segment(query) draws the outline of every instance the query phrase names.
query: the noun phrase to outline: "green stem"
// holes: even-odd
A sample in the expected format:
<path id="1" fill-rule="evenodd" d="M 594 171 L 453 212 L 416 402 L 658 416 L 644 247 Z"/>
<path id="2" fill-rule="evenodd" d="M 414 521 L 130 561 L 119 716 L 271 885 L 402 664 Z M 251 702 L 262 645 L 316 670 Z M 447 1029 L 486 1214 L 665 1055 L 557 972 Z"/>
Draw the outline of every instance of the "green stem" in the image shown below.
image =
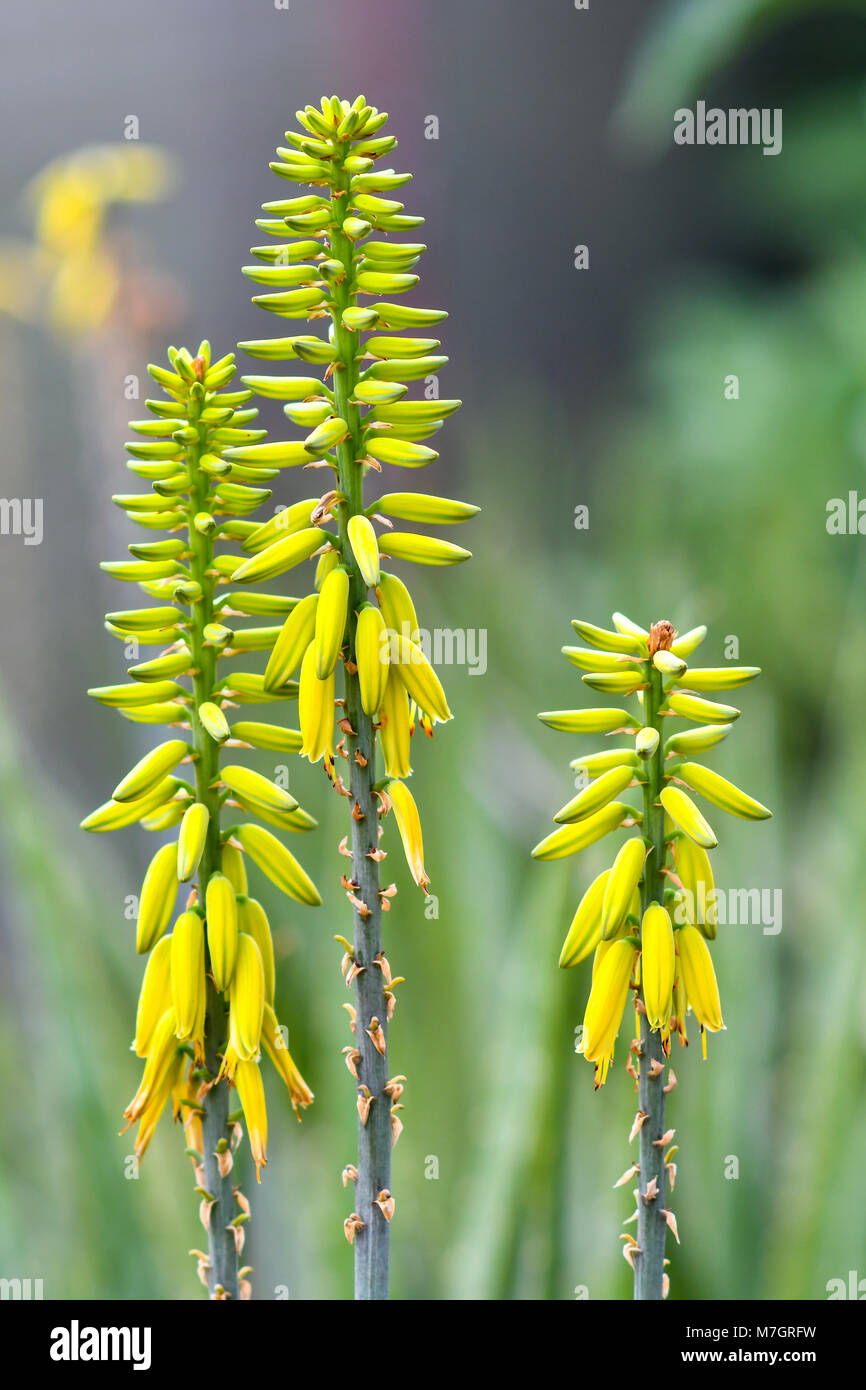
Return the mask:
<path id="1" fill-rule="evenodd" d="M 216 650 L 204 642 L 203 629 L 213 618 L 213 536 L 200 533 L 192 523 L 196 513 L 209 511 L 209 478 L 198 466 L 200 445 L 192 445 L 185 452 L 192 482 L 188 519 L 191 578 L 201 586 L 201 598 L 191 604 L 190 642 L 195 673 L 193 680 L 194 702 L 191 719 L 196 758 L 195 767 L 197 800 L 209 809 L 209 821 L 205 847 L 200 861 L 198 879 L 200 904 L 204 906 L 208 881 L 221 867 L 219 790 L 211 786 L 219 772 L 219 746 L 201 724 L 198 712 L 200 705 L 209 699 L 215 683 Z M 230 1225 L 236 1214 L 231 1171 L 221 1176 L 218 1149 L 231 1143 L 228 1121 L 230 1106 L 228 1081 L 222 1080 L 210 1087 L 203 1102 L 202 1133 L 205 1188 L 216 1199 L 210 1209 L 208 1232 L 209 1254 L 208 1287 L 211 1297 L 239 1298 L 238 1261 L 236 1245 Z M 206 962 L 207 998 L 205 1033 L 205 1066 L 212 1076 L 217 1076 L 227 1035 L 227 1007 L 212 982 L 209 958 Z M 200 404 L 190 401 L 190 424 L 196 425 Z"/>
<path id="2" fill-rule="evenodd" d="M 363 1224 L 354 1237 L 356 1300 L 387 1300 L 389 1292 L 389 1223 L 375 1203 L 382 1190 L 390 1190 L 391 1130 L 387 1045 L 381 1053 L 367 1034 L 374 1020 L 378 1020 L 377 1038 L 386 1040 L 388 1028 L 384 973 L 376 963 L 382 953 L 380 888 L 378 860 L 371 855 L 378 849 L 378 806 L 373 791 L 375 780 L 375 732 L 371 717 L 363 712 L 357 673 L 345 670 L 345 716 L 350 730 L 345 737 L 353 811 L 351 840 L 353 893 L 368 911 L 354 910 L 354 960 L 360 971 L 355 975 L 356 1045 L 359 1052 L 358 1077 L 360 1094 L 373 1097 L 365 1121 L 359 1113 L 355 1212 Z M 343 544 L 343 562 L 350 574 L 347 634 L 349 660 L 354 665 L 357 613 L 367 598 L 367 588 L 348 542 L 347 528 L 350 517 L 363 511 L 363 444 L 360 411 L 349 401 L 358 378 L 358 336 L 341 325 L 342 311 L 354 300 L 348 288 L 354 245 L 339 229 L 331 234 L 331 253 L 347 267 L 347 279 L 333 287 L 335 338 L 338 356 L 334 377 L 335 412 L 348 424 L 351 436 L 338 446 L 339 487 L 346 500 L 339 508 L 339 529 Z M 341 228 L 348 197 L 334 198 Z M 334 192 L 348 189 L 348 177 L 340 169 Z"/>
<path id="3" fill-rule="evenodd" d="M 665 1205 L 665 1184 L 664 1149 L 658 1143 L 665 1131 L 664 1054 L 660 1033 L 651 1031 L 645 1012 L 640 1014 L 639 1109 L 648 1116 L 639 1132 L 639 1181 L 637 1239 L 639 1250 L 634 1257 L 634 1300 L 661 1300 L 667 1227 L 663 1213 Z M 652 902 L 663 903 L 665 848 L 664 811 L 658 800 L 663 786 L 663 747 L 658 710 L 662 700 L 661 675 L 650 666 L 651 686 L 645 693 L 645 722 L 660 731 L 658 748 L 647 764 L 647 778 L 643 790 L 643 831 L 651 846 L 645 865 L 641 907 L 644 912 Z M 657 1196 L 646 1203 L 642 1198 L 653 1178 L 657 1185 Z M 652 1062 L 660 1063 L 655 1075 L 650 1074 Z"/>

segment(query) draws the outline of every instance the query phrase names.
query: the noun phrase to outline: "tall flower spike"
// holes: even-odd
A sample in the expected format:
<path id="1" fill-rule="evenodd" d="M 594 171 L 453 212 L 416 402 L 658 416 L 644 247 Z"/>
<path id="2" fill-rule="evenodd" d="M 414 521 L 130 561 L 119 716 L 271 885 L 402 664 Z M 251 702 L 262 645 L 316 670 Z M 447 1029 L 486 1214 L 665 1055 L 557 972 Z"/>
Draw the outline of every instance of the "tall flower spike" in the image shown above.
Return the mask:
<path id="1" fill-rule="evenodd" d="M 109 575 L 142 588 L 153 606 L 109 613 L 105 625 L 137 658 L 140 646 L 157 648 L 157 656 L 132 665 L 129 681 L 88 692 L 136 723 L 168 726 L 173 733 L 120 780 L 111 799 L 81 823 L 89 831 L 106 831 L 137 823 L 156 833 L 178 828 L 176 837 L 157 850 L 146 873 L 139 904 L 137 950 L 149 955 L 139 1005 L 134 1050 L 145 1059 L 143 1082 L 125 1114 L 139 1125 L 136 1153 L 142 1156 L 168 1099 L 175 1095 L 175 1116 L 200 1137 L 190 1146 L 203 1172 L 196 1182 L 210 1193 L 208 1286 L 212 1295 L 239 1297 L 237 1247 L 231 1224 L 236 1215 L 229 1162 L 231 1083 L 237 1084 L 258 1172 L 265 1162 L 264 1098 L 258 1071 L 258 1037 L 286 1084 L 295 1109 L 313 1098 L 283 1047 L 283 1034 L 271 1008 L 273 951 L 266 914 L 248 895 L 243 850 L 290 896 L 303 904 L 319 904 L 318 891 L 301 866 L 276 837 L 256 824 L 222 825 L 226 806 L 285 831 L 305 831 L 316 824 L 288 793 L 259 773 L 233 763 L 219 767 L 224 744 L 298 752 L 301 735 L 268 723 L 228 722 L 225 712 L 243 704 L 295 698 L 298 687 L 286 678 L 267 691 L 262 674 L 236 671 L 220 678 L 219 662 L 274 647 L 281 627 L 236 625 L 249 614 L 255 622 L 290 615 L 297 600 L 280 595 L 227 590 L 245 558 L 231 550 L 259 528 L 246 517 L 271 494 L 263 486 L 277 470 L 228 458 L 229 446 L 263 440 L 265 432 L 251 427 L 258 411 L 247 407 L 251 390 L 225 390 L 235 373 L 233 353 L 214 363 L 206 341 L 194 357 L 185 349 L 169 349 L 169 367 L 148 368 L 166 398 L 146 402 L 153 418 L 134 422 L 128 469 L 151 485 L 149 492 L 117 494 L 113 499 L 137 525 L 155 536 L 128 546 L 133 559 L 102 565 Z M 169 936 L 180 884 L 195 876 L 198 884 Z M 176 775 L 181 763 L 191 765 L 192 782 Z M 327 533 L 314 530 L 316 546 L 328 545 Z"/>
<path id="2" fill-rule="evenodd" d="M 356 1298 L 387 1299 L 389 1274 L 389 1221 L 378 1198 L 391 1188 L 392 1113 L 388 1087 L 387 1025 L 393 1005 L 384 971 L 372 968 L 381 956 L 381 914 L 389 896 L 379 882 L 379 823 L 392 807 L 413 879 L 426 892 L 420 817 L 403 781 L 410 773 L 410 738 L 416 713 L 426 732 L 451 717 L 442 685 L 422 649 L 415 608 L 403 581 L 382 566 L 382 558 L 444 566 L 469 559 L 469 552 L 451 542 L 393 524 L 444 526 L 469 520 L 477 507 L 419 492 L 393 491 L 387 477 L 377 499 L 365 501 L 364 482 L 397 468 L 424 468 L 438 456 L 428 443 L 461 403 L 435 396 L 436 377 L 447 361 L 430 332 L 447 314 L 392 301 L 419 281 L 414 269 L 426 247 L 418 242 L 391 242 L 389 233 L 413 231 L 424 219 L 407 215 L 391 194 L 412 176 L 374 167 L 397 143 L 380 132 L 388 119 L 360 97 L 351 103 L 333 97 L 297 113 L 300 131 L 290 131 L 271 168 L 280 177 L 309 187 L 302 193 L 265 204 L 258 227 L 277 242 L 251 249 L 257 261 L 243 272 L 265 290 L 252 301 L 281 319 L 324 321 L 328 336 L 306 333 L 239 344 L 247 353 L 266 362 L 292 361 L 298 374 L 245 376 L 245 385 L 264 398 L 284 401 L 284 414 L 302 433 L 298 440 L 280 443 L 240 443 L 225 456 L 245 467 L 326 469 L 331 472 L 326 491 L 282 511 L 242 542 L 251 559 L 234 574 L 236 583 L 275 574 L 321 551 L 315 589 L 286 620 L 264 677 L 266 693 L 300 672 L 301 752 L 312 762 L 321 759 L 338 792 L 349 782 L 352 872 L 343 880 L 354 912 L 353 980 L 357 1017 L 357 1079 L 365 1099 L 358 1127 L 358 1173 L 353 1220 Z M 337 777 L 333 764 L 336 753 L 346 756 L 348 771 Z M 330 516 L 336 517 L 337 534 L 316 529 Z M 411 395 L 411 384 L 427 381 L 424 398 Z M 342 685 L 341 715 L 335 731 L 335 702 Z M 385 776 L 377 783 L 377 746 Z"/>
<path id="3" fill-rule="evenodd" d="M 638 699 L 638 717 L 621 707 L 544 712 L 538 717 L 552 728 L 569 733 L 605 734 L 618 740 L 617 746 L 573 759 L 571 767 L 585 785 L 554 817 L 559 827 L 534 847 L 533 857 L 546 860 L 573 854 L 621 827 L 630 831 L 610 867 L 586 887 L 566 937 L 559 963 L 565 969 L 593 955 L 592 982 L 579 1048 L 595 1066 L 595 1088 L 605 1083 L 632 987 L 641 1031 L 626 1069 L 638 1078 L 640 1122 L 632 1136 L 639 1140 L 637 1236 L 628 1258 L 634 1269 L 634 1298 L 658 1300 L 666 1294 L 665 1241 L 668 1225 L 676 1235 L 676 1219 L 665 1208 L 665 1149 L 673 1132 L 665 1130 L 665 1097 L 676 1081 L 664 1082 L 672 1031 L 686 1044 L 686 1012 L 695 1013 L 705 1049 L 707 1032 L 724 1028 L 718 987 L 707 941 L 715 938 L 718 913 L 708 851 L 717 845 L 716 833 L 689 793 L 696 792 L 714 807 L 746 819 L 768 818 L 772 812 L 717 773 L 690 760 L 715 746 L 728 734 L 740 710 L 707 699 L 705 693 L 737 688 L 757 677 L 759 668 L 690 668 L 687 660 L 704 639 L 706 628 L 698 627 L 680 637 L 668 621 L 657 622 L 647 630 L 617 612 L 610 631 L 578 619 L 572 624 L 584 646 L 562 648 L 589 687 Z M 691 720 L 697 727 L 663 736 L 674 718 Z M 640 792 L 640 808 L 618 799 L 633 788 Z"/>

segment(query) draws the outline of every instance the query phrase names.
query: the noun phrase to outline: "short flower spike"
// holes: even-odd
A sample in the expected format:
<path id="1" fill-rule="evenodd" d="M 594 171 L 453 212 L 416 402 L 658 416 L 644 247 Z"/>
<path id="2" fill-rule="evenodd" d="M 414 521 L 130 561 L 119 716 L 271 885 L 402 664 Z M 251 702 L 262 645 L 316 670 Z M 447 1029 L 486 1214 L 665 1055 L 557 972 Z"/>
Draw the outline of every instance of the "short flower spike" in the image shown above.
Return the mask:
<path id="1" fill-rule="evenodd" d="M 151 606 L 108 613 L 105 626 L 136 656 L 127 681 L 88 692 L 135 723 L 166 727 L 172 733 L 118 781 L 110 800 L 83 821 L 83 829 L 100 832 L 135 824 L 172 837 L 155 852 L 138 901 L 137 950 L 148 956 L 138 1008 L 135 1051 L 145 1062 L 142 1083 L 124 1115 L 138 1126 L 135 1154 L 142 1157 L 167 1103 L 184 1125 L 210 1244 L 202 1269 L 212 1297 L 242 1297 L 250 1287 L 238 1274 L 238 1206 L 245 1201 L 232 1179 L 232 1150 L 241 1129 L 230 1117 L 229 1087 L 236 1085 L 258 1174 L 266 1162 L 266 1117 L 259 1068 L 260 1044 L 285 1082 L 296 1111 L 314 1099 L 285 1048 L 285 1034 L 273 1012 L 273 945 L 265 911 L 248 893 L 245 855 L 295 901 L 317 906 L 320 894 L 302 867 L 273 831 L 309 830 L 316 823 L 281 786 L 232 760 L 221 767 L 222 752 L 256 747 L 298 753 L 302 735 L 267 722 L 228 721 L 227 714 L 242 705 L 295 699 L 298 687 L 285 675 L 274 685 L 235 668 L 248 652 L 274 650 L 282 627 L 244 624 L 292 616 L 295 598 L 232 589 L 235 574 L 246 562 L 236 547 L 259 529 L 248 517 L 271 493 L 261 485 L 277 475 L 273 467 L 245 465 L 228 457 L 232 446 L 263 439 L 249 389 L 227 390 L 235 371 L 233 354 L 213 362 L 206 341 L 194 356 L 185 349 L 169 349 L 169 366 L 148 368 L 165 397 L 146 402 L 153 418 L 134 422 L 127 469 L 150 485 L 144 492 L 118 494 L 112 499 L 150 538 L 129 545 L 131 559 L 102 565 L 109 575 L 143 589 Z M 336 537 L 311 524 L 312 548 L 327 551 Z M 179 884 L 192 882 L 185 909 L 175 918 Z M 228 809 L 251 820 L 234 826 L 223 824 Z M 141 646 L 157 650 L 153 657 L 137 660 Z M 190 765 L 191 782 L 178 775 L 179 765 Z"/>
<path id="2" fill-rule="evenodd" d="M 554 817 L 559 826 L 536 846 L 532 856 L 544 860 L 573 854 L 619 828 L 628 832 L 610 867 L 588 886 L 576 910 L 559 959 L 565 969 L 593 955 L 592 982 L 578 1050 L 594 1064 L 596 1089 L 606 1083 L 630 990 L 634 991 L 638 1039 L 621 1045 L 628 1057 L 627 1071 L 638 1081 L 639 1109 L 631 1137 L 639 1138 L 637 1238 L 629 1248 L 636 1299 L 659 1299 L 666 1292 L 664 1248 L 668 1226 L 676 1233 L 676 1222 L 664 1201 L 671 1131 L 665 1131 L 664 1102 L 675 1081 L 664 1082 L 672 1034 L 685 1046 L 688 1011 L 698 1020 L 705 1055 L 707 1033 L 724 1028 L 719 992 L 707 940 L 715 939 L 718 914 L 709 851 L 718 845 L 715 830 L 691 796 L 695 792 L 713 807 L 750 820 L 769 818 L 771 811 L 718 774 L 691 759 L 725 739 L 740 711 L 705 695 L 740 687 L 760 674 L 758 667 L 693 668 L 687 662 L 707 632 L 702 626 L 679 637 L 668 621 L 655 622 L 648 630 L 616 612 L 611 631 L 579 619 L 572 624 L 584 646 L 562 648 L 589 688 L 637 699 L 637 714 L 621 707 L 544 712 L 538 718 L 555 729 L 570 733 L 606 734 L 616 745 L 572 760 L 580 790 Z M 619 799 L 633 789 L 640 793 L 639 806 Z M 696 726 L 667 733 L 682 718 Z"/>

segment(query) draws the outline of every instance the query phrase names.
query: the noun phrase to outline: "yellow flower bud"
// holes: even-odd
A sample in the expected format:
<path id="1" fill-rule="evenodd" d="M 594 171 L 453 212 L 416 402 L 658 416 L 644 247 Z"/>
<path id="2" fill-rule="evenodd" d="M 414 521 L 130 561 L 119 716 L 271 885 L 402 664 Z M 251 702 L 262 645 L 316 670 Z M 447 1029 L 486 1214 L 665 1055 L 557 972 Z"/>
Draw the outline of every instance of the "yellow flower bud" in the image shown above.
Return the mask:
<path id="1" fill-rule="evenodd" d="M 309 644 L 302 660 L 298 701 L 299 719 L 303 739 L 302 754 L 312 763 L 333 752 L 334 700 L 335 696 L 333 671 L 322 680 L 316 674 L 316 650 L 314 642 Z"/>
<path id="2" fill-rule="evenodd" d="M 140 896 L 136 948 L 139 954 L 144 954 L 163 936 L 171 920 L 177 895 L 177 849 L 174 843 L 164 845 L 156 852 L 146 872 Z"/>
<path id="3" fill-rule="evenodd" d="M 234 889 L 236 896 L 248 894 L 248 883 L 243 853 L 236 846 L 229 844 L 223 844 L 221 852 L 221 869 L 224 876 L 229 879 Z"/>
<path id="4" fill-rule="evenodd" d="M 346 623 L 349 588 L 349 575 L 345 568 L 338 566 L 327 577 L 323 583 L 316 610 L 314 643 L 316 658 L 316 675 L 319 680 L 324 680 L 333 673 L 343 641 Z"/>
<path id="5" fill-rule="evenodd" d="M 392 663 L 392 669 L 402 681 L 409 695 L 421 709 L 440 722 L 446 722 L 452 718 L 443 688 L 433 667 L 417 644 L 408 639 L 399 643 L 400 660 Z"/>
<path id="6" fill-rule="evenodd" d="M 161 1096 L 163 1105 L 170 1091 L 170 1071 L 177 1057 L 178 1041 L 176 1034 L 176 1016 L 174 1008 L 170 1007 L 164 1013 L 154 1029 L 139 1088 L 123 1114 L 132 1122 L 140 1118 L 147 1104 Z"/>
<path id="7" fill-rule="evenodd" d="M 684 926 L 676 933 L 676 945 L 681 964 L 689 1004 L 702 1026 L 710 1031 L 718 1031 L 724 1028 L 718 986 L 709 950 L 705 940 L 696 927 Z"/>
<path id="8" fill-rule="evenodd" d="M 317 608 L 319 600 L 319 594 L 310 594 L 295 605 L 285 622 L 271 652 L 265 672 L 264 687 L 266 691 L 277 690 L 293 677 L 301 660 L 315 633 Z"/>
<path id="9" fill-rule="evenodd" d="M 182 820 L 177 843 L 177 877 L 182 882 L 189 880 L 196 871 L 206 843 L 210 814 L 208 807 L 196 801 L 188 807 Z"/>
<path id="10" fill-rule="evenodd" d="M 627 914 L 632 897 L 642 875 L 647 852 L 645 842 L 640 837 L 633 837 L 625 842 L 618 853 L 611 870 L 604 896 L 601 921 L 603 938 L 608 938 L 613 935 Z"/>
<path id="11" fill-rule="evenodd" d="M 247 896 L 237 897 L 238 924 L 240 932 L 250 935 L 256 943 L 261 955 L 264 974 L 265 999 L 267 1003 L 273 1004 L 275 988 L 275 966 L 273 942 L 270 925 L 264 909 L 258 901 Z"/>
<path id="12" fill-rule="evenodd" d="M 595 1061 L 611 1051 L 617 1036 L 627 1000 L 629 985 L 637 955 L 633 945 L 624 939 L 610 943 L 599 964 L 592 986 L 584 1020 L 582 1051 L 587 1060 Z"/>
<path id="13" fill-rule="evenodd" d="M 381 612 L 371 604 L 364 604 L 358 615 L 355 639 L 355 658 L 358 670 L 362 707 L 367 715 L 376 716 L 382 708 L 389 675 L 389 665 L 390 657 L 388 643 L 385 639 L 386 628 Z"/>
<path id="14" fill-rule="evenodd" d="M 705 848 L 714 848 L 718 842 L 713 830 L 690 797 L 678 787 L 668 785 L 661 791 L 659 800 L 674 824 L 697 844 Z"/>
<path id="15" fill-rule="evenodd" d="M 572 823 L 595 813 L 616 797 L 632 783 L 634 774 L 631 766 L 613 768 L 603 773 L 586 787 L 553 817 L 556 823 Z"/>
<path id="16" fill-rule="evenodd" d="M 411 772 L 409 745 L 410 733 L 409 704 L 405 687 L 397 676 L 391 675 L 387 682 L 382 709 L 382 725 L 379 731 L 379 738 L 386 772 L 390 778 L 406 778 Z"/>
<path id="17" fill-rule="evenodd" d="M 376 533 L 370 520 L 362 514 L 355 514 L 349 520 L 347 528 L 348 538 L 357 564 L 365 584 L 369 587 L 376 587 L 380 582 L 379 546 Z"/>
<path id="18" fill-rule="evenodd" d="M 229 880 L 221 874 L 213 874 L 208 882 L 206 890 L 206 907 L 207 939 L 211 969 L 217 989 L 223 991 L 228 988 L 234 971 L 237 955 L 238 930 L 235 892 Z"/>
<path id="19" fill-rule="evenodd" d="M 267 1164 L 266 1150 L 267 1140 L 267 1117 L 264 1091 L 259 1065 L 254 1061 L 241 1059 L 237 1061 L 234 1071 L 233 1081 L 238 1091 L 246 1122 L 251 1151 L 256 1168 L 257 1183 L 260 1181 L 260 1169 Z"/>
<path id="20" fill-rule="evenodd" d="M 413 797 L 407 786 L 401 781 L 393 780 L 387 783 L 385 790 L 390 799 L 401 837 L 408 866 L 415 882 L 426 893 L 429 882 L 424 866 L 422 833 L 419 814 Z"/>
<path id="21" fill-rule="evenodd" d="M 686 920 L 688 924 L 699 926 L 707 939 L 715 939 L 718 915 L 715 894 L 713 873 L 709 857 L 705 849 L 683 834 L 675 840 L 674 854 L 677 874 L 688 896 L 685 900 Z"/>
<path id="22" fill-rule="evenodd" d="M 139 1058 L 147 1057 L 155 1028 L 161 1017 L 171 1005 L 171 936 L 163 936 L 150 954 L 142 981 L 137 1010 L 134 1049 Z"/>
<path id="23" fill-rule="evenodd" d="M 253 937 L 246 933 L 240 933 L 238 939 L 237 958 L 229 989 L 230 1007 L 230 1032 L 231 1040 L 241 1060 L 250 1060 L 258 1054 L 260 1042 L 265 998 L 265 978 L 261 954 Z"/>
<path id="24" fill-rule="evenodd" d="M 181 1040 L 193 1039 L 200 1042 L 203 1036 L 206 991 L 204 926 L 201 917 L 195 912 L 187 911 L 177 919 L 171 937 L 171 993 L 176 1015 L 176 1034 Z"/>
<path id="25" fill-rule="evenodd" d="M 610 871 L 606 870 L 596 877 L 582 898 L 575 913 L 560 955 L 559 962 L 560 968 L 566 968 L 580 963 L 595 949 L 601 938 L 601 910 L 606 886 Z"/>
<path id="26" fill-rule="evenodd" d="M 673 931 L 670 918 L 664 907 L 652 903 L 644 914 L 641 927 L 641 976 L 644 1001 L 650 1026 L 654 1030 L 669 1031 L 675 970 L 675 957 Z"/>

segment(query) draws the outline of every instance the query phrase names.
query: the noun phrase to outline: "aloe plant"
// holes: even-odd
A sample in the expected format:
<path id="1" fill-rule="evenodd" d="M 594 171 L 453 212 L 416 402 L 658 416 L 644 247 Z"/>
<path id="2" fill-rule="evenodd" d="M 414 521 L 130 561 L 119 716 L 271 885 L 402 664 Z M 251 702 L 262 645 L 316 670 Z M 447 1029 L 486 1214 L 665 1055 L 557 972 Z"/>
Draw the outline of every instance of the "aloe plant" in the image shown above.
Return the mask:
<path id="1" fill-rule="evenodd" d="M 148 367 L 166 398 L 146 402 L 153 418 L 131 423 L 138 440 L 127 445 L 130 471 L 151 484 L 147 492 L 114 495 L 113 501 L 145 532 L 169 534 L 129 545 L 132 558 L 101 565 L 108 575 L 141 588 L 155 606 L 110 612 L 105 627 L 137 655 L 140 647 L 155 647 L 159 655 L 129 667 L 130 680 L 87 692 L 138 725 L 168 726 L 174 734 L 142 758 L 118 783 L 110 800 L 81 822 L 88 832 L 111 831 L 138 823 L 153 833 L 173 832 L 150 861 L 139 900 L 136 948 L 148 957 L 139 1000 L 134 1049 L 145 1062 L 141 1083 L 125 1113 L 129 1125 L 137 1122 L 136 1155 L 142 1158 L 167 1104 L 182 1119 L 208 1237 L 208 1252 L 198 1252 L 200 1276 L 214 1299 L 249 1296 L 249 1282 L 239 1260 L 249 1205 L 232 1173 L 241 1124 L 232 1111 L 231 1087 L 238 1093 L 258 1176 L 266 1161 L 267 1118 L 259 1065 L 260 1049 L 269 1054 L 297 1111 L 313 1098 L 294 1063 L 274 1011 L 274 952 L 267 915 L 248 893 L 246 857 L 285 893 L 302 904 L 319 905 L 319 890 L 269 827 L 302 832 L 315 824 L 285 789 L 237 762 L 221 763 L 224 749 L 253 748 L 298 752 L 301 735 L 268 722 L 228 721 L 225 713 L 241 704 L 290 699 L 298 692 L 293 681 L 265 690 L 262 676 L 235 670 L 220 677 L 219 663 L 274 646 L 280 626 L 236 626 L 236 618 L 281 618 L 295 606 L 292 597 L 228 589 L 244 558 L 231 550 L 259 528 L 246 517 L 271 494 L 262 486 L 276 471 L 228 460 L 231 445 L 265 436 L 251 426 L 250 389 L 225 390 L 235 373 L 233 353 L 213 363 L 206 341 L 194 357 L 185 349 L 169 349 L 169 368 Z M 179 886 L 190 884 L 184 909 L 174 920 Z M 227 807 L 253 819 L 226 825 Z M 175 775 L 182 763 L 192 767 L 192 784 Z"/>
<path id="2" fill-rule="evenodd" d="M 396 889 L 380 883 L 382 819 L 393 811 L 413 880 L 427 893 L 420 816 L 406 782 L 410 772 L 410 736 L 416 724 L 432 736 L 435 725 L 451 717 L 442 685 L 423 650 L 414 604 L 401 578 L 381 568 L 381 558 L 440 566 L 466 561 L 470 552 L 446 540 L 393 528 L 393 521 L 442 525 L 466 521 L 478 508 L 420 492 L 390 491 L 366 501 L 363 484 L 384 469 L 424 467 L 438 456 L 426 443 L 461 403 L 437 398 L 436 377 L 446 362 L 436 339 L 418 336 L 447 317 L 441 310 L 404 307 L 389 298 L 414 287 L 423 244 L 383 239 L 391 232 L 412 231 L 423 221 L 387 195 L 411 177 L 374 166 L 397 142 L 380 131 L 388 118 L 360 97 L 351 103 L 332 97 L 296 113 L 300 131 L 288 131 L 271 169 L 282 178 L 314 190 L 266 204 L 258 227 L 276 241 L 252 249 L 257 262 L 243 272 L 268 290 L 253 302 L 282 319 L 322 321 L 328 335 L 303 334 L 239 344 L 252 357 L 318 368 L 317 375 L 246 376 L 243 383 L 260 396 L 284 402 L 284 415 L 303 432 L 296 442 L 252 443 L 228 451 L 226 457 L 249 468 L 302 466 L 331 472 L 328 489 L 281 511 L 243 544 L 252 557 L 234 576 L 238 582 L 275 577 L 319 552 L 315 589 L 289 615 L 268 662 L 263 689 L 278 690 L 300 668 L 299 709 L 303 756 L 323 764 L 334 791 L 346 799 L 350 833 L 339 848 L 349 861 L 342 880 L 353 913 L 354 940 L 344 939 L 344 975 L 355 991 L 346 1061 L 357 1085 L 358 1155 L 343 1173 L 355 1186 L 354 1208 L 344 1225 L 354 1249 L 356 1298 L 386 1299 L 389 1287 L 389 1228 L 394 1209 L 390 1175 L 391 1149 L 400 1132 L 400 1096 L 405 1078 L 389 1075 L 388 1036 L 397 982 L 383 949 L 382 916 Z M 426 382 L 425 398 L 409 398 L 409 384 Z"/>
<path id="3" fill-rule="evenodd" d="M 620 827 L 635 830 L 620 847 L 613 864 L 590 884 L 578 905 L 559 958 L 564 969 L 593 956 L 592 983 L 578 1049 L 594 1064 L 596 1090 L 606 1083 L 630 990 L 634 992 L 637 1036 L 628 1045 L 626 1069 L 638 1089 L 638 1107 L 629 1140 L 639 1139 L 639 1155 L 615 1185 L 636 1181 L 636 1232 L 623 1235 L 624 1254 L 634 1272 L 634 1299 L 659 1301 L 669 1290 L 665 1253 L 667 1230 L 679 1239 L 676 1217 L 667 1202 L 676 1178 L 674 1130 L 666 1126 L 665 1099 L 677 1082 L 670 1061 L 671 1036 L 687 1045 L 687 1012 L 698 1020 L 705 1059 L 707 1033 L 723 1029 L 719 991 L 707 941 L 715 938 L 718 919 L 716 892 L 708 852 L 718 844 L 715 832 L 689 794 L 692 790 L 728 813 L 751 820 L 768 818 L 772 812 L 714 771 L 690 760 L 692 755 L 710 750 L 727 736 L 741 711 L 705 696 L 744 685 L 761 673 L 754 667 L 693 668 L 686 660 L 707 635 L 703 625 L 679 636 L 668 621 L 655 622 L 648 630 L 616 612 L 610 632 L 578 619 L 572 625 L 586 646 L 562 648 L 589 687 L 609 695 L 638 697 L 639 718 L 620 707 L 545 712 L 538 716 L 548 726 L 567 733 L 622 735 L 627 744 L 577 758 L 570 764 L 584 786 L 554 817 L 558 827 L 531 851 L 537 860 L 556 860 L 581 851 Z M 691 721 L 696 727 L 662 737 L 665 727 L 674 717 Z M 618 799 L 631 787 L 640 791 L 640 808 Z"/>

